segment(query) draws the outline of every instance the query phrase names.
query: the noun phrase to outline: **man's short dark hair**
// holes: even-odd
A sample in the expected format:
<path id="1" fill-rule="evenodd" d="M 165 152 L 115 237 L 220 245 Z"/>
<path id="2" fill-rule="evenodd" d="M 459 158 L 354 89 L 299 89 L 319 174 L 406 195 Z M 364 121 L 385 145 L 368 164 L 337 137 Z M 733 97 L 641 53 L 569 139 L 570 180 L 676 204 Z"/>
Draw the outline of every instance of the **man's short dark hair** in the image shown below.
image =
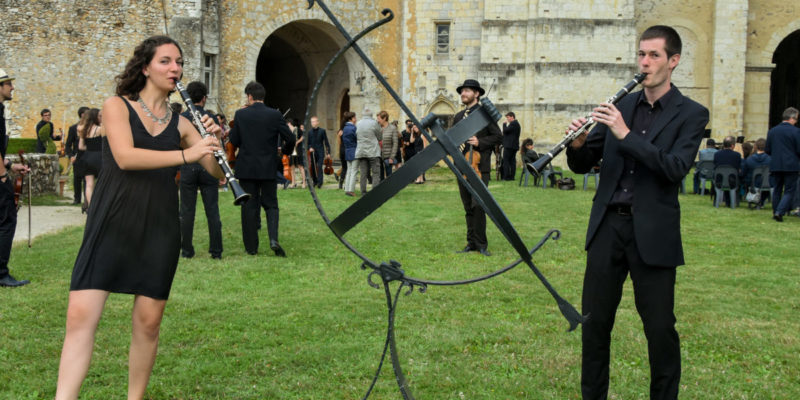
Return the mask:
<path id="1" fill-rule="evenodd" d="M 192 81 L 187 85 L 186 89 L 193 103 L 200 103 L 208 94 L 208 89 L 206 85 L 202 82 L 198 81 Z"/>
<path id="2" fill-rule="evenodd" d="M 251 81 L 251 82 L 247 84 L 244 91 L 246 95 L 252 96 L 253 100 L 258 101 L 264 101 L 266 93 L 266 91 L 263 85 L 255 81 Z"/>
<path id="3" fill-rule="evenodd" d="M 755 149 L 758 151 L 765 151 L 766 143 L 766 139 L 762 138 L 760 138 L 755 141 Z"/>
<path id="4" fill-rule="evenodd" d="M 799 110 L 793 107 L 789 107 L 784 111 L 782 115 L 782 119 L 783 121 L 787 121 L 790 119 L 798 119 L 798 115 L 800 112 Z"/>
<path id="5" fill-rule="evenodd" d="M 409 119 L 408 119 L 405 121 L 406 125 L 413 123 L 413 121 Z"/>
<path id="6" fill-rule="evenodd" d="M 354 112 L 348 111 L 344 113 L 343 114 L 343 118 L 345 122 L 347 122 L 351 120 L 352 118 L 356 116 L 356 115 Z"/>
<path id="7" fill-rule="evenodd" d="M 77 112 L 78 113 L 78 117 L 81 118 L 85 112 L 89 110 L 89 107 L 83 106 L 79 108 Z"/>
<path id="8" fill-rule="evenodd" d="M 511 111 L 510 111 L 505 114 L 506 118 L 507 117 L 509 116 L 516 119 L 515 113 Z"/>
<path id="9" fill-rule="evenodd" d="M 706 140 L 706 146 L 707 148 L 716 147 L 716 143 L 714 139 L 710 138 Z"/>
<path id="10" fill-rule="evenodd" d="M 724 138 L 723 143 L 723 148 L 732 148 L 734 147 L 736 142 L 736 138 L 733 136 L 728 136 Z"/>
<path id="11" fill-rule="evenodd" d="M 42 116 L 46 113 L 51 113 L 51 111 L 49 109 L 45 108 L 46 109 L 42 109 L 40 113 L 40 116 Z"/>
<path id="12" fill-rule="evenodd" d="M 648 28 L 641 34 L 639 41 L 641 41 L 660 38 L 665 40 L 665 50 L 669 58 L 675 54 L 680 54 L 682 50 L 682 42 L 678 33 L 671 27 L 663 25 L 656 25 Z"/>

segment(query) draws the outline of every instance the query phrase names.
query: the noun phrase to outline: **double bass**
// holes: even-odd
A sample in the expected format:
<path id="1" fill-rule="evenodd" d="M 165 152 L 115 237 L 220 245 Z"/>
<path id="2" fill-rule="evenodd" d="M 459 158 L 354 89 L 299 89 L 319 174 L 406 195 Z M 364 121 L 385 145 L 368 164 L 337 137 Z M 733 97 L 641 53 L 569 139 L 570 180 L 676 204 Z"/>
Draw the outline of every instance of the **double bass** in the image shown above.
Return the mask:
<path id="1" fill-rule="evenodd" d="M 28 232 L 28 247 L 32 247 L 31 240 L 31 225 L 32 221 L 31 217 L 32 209 L 31 205 L 32 195 L 32 184 L 31 177 L 29 174 L 28 183 Z M 20 206 L 19 200 L 23 185 L 23 173 L 18 173 L 15 179 L 14 186 L 14 201 L 18 211 Z M 26 163 L 24 157 L 24 150 L 20 149 L 18 155 L 20 159 L 20 163 L 25 167 Z"/>

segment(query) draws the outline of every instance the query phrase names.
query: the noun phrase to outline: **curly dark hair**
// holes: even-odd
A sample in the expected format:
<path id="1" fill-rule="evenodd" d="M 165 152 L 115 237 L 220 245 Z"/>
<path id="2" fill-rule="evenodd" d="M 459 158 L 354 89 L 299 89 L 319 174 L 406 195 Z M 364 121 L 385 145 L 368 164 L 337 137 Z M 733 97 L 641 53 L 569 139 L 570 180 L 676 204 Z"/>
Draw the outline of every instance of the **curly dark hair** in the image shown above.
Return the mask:
<path id="1" fill-rule="evenodd" d="M 165 44 L 174 44 L 179 50 L 182 57 L 183 53 L 181 47 L 175 40 L 167 36 L 159 35 L 147 38 L 135 48 L 133 55 L 127 63 L 123 72 L 115 78 L 117 85 L 116 90 L 116 94 L 122 96 L 127 96 L 132 100 L 137 100 L 139 97 L 139 92 L 146 86 L 146 78 L 142 71 L 152 60 L 158 47 Z"/>

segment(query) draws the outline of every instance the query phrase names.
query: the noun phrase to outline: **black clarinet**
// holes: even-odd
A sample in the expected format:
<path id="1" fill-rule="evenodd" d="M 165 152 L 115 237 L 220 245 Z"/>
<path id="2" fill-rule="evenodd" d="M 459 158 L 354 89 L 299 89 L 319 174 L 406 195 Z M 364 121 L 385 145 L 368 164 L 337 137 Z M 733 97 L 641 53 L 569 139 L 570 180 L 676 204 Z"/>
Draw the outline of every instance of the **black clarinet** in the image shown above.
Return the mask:
<path id="1" fill-rule="evenodd" d="M 220 166 L 235 197 L 234 205 L 241 205 L 250 198 L 250 194 L 244 191 L 239 182 L 235 177 L 227 161 L 226 154 L 222 149 L 213 152 L 213 154 Z M 176 87 L 186 106 L 190 112 L 194 124 L 203 138 L 210 135 L 205 129 L 201 121 L 201 115 L 194 105 L 184 85 L 178 80 L 176 80 Z"/>
<path id="2" fill-rule="evenodd" d="M 574 140 L 583 133 L 592 127 L 595 123 L 592 117 L 588 116 L 586 122 L 576 130 L 570 130 L 561 142 L 554 147 L 547 153 L 543 155 L 535 161 L 527 164 L 528 169 L 535 175 L 540 174 L 543 169 Z M 634 78 L 623 87 L 613 96 L 609 98 L 606 102 L 611 104 L 615 104 L 631 91 L 636 86 L 643 81 L 647 74 L 645 73 L 639 73 L 634 76 Z"/>

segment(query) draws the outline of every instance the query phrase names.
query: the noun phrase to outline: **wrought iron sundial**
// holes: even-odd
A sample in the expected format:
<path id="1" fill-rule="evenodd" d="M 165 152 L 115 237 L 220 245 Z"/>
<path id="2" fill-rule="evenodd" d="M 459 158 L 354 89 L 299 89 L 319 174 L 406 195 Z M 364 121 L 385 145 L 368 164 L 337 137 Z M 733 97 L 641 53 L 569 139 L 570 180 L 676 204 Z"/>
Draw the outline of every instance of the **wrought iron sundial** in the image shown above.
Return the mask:
<path id="1" fill-rule="evenodd" d="M 458 148 L 461 144 L 487 126 L 498 121 L 502 116 L 487 98 L 480 99 L 481 106 L 468 117 L 446 131 L 432 113 L 419 121 L 356 42 L 370 32 L 394 19 L 394 14 L 389 8 L 381 11 L 384 17 L 352 37 L 322 0 L 308 0 L 309 10 L 316 3 L 328 17 L 347 42 L 334 56 L 323 70 L 315 85 L 309 100 L 304 121 L 310 127 L 310 114 L 314 107 L 318 93 L 331 68 L 347 50 L 353 49 L 412 122 L 418 126 L 430 145 L 351 205 L 332 220 L 327 215 L 312 184 L 308 186 L 314 202 L 324 221 L 342 244 L 362 260 L 361 269 L 372 269 L 366 278 L 370 286 L 380 289 L 381 285 L 372 278 L 380 278 L 386 297 L 388 310 L 387 333 L 382 356 L 375 375 L 363 398 L 368 398 L 377 380 L 388 350 L 399 389 L 404 399 L 414 399 L 400 364 L 394 336 L 394 321 L 396 305 L 400 292 L 406 287 L 406 294 L 411 294 L 415 288 L 424 293 L 428 286 L 450 286 L 474 283 L 494 277 L 512 269 L 521 263 L 526 263 L 556 301 L 560 310 L 569 323 L 569 331 L 573 330 L 586 319 L 572 305 L 562 298 L 532 262 L 532 255 L 549 239 L 558 239 L 559 231 L 551 230 L 532 248 L 528 249 L 504 212 Z M 491 273 L 465 280 L 451 281 L 431 280 L 407 276 L 398 261 L 378 262 L 371 260 L 345 239 L 344 235 L 404 188 L 439 161 L 444 161 L 460 182 L 464 185 L 518 254 L 520 258 Z M 393 295 L 389 284 L 394 281 L 400 283 Z M 436 136 L 435 141 L 428 130 Z"/>

